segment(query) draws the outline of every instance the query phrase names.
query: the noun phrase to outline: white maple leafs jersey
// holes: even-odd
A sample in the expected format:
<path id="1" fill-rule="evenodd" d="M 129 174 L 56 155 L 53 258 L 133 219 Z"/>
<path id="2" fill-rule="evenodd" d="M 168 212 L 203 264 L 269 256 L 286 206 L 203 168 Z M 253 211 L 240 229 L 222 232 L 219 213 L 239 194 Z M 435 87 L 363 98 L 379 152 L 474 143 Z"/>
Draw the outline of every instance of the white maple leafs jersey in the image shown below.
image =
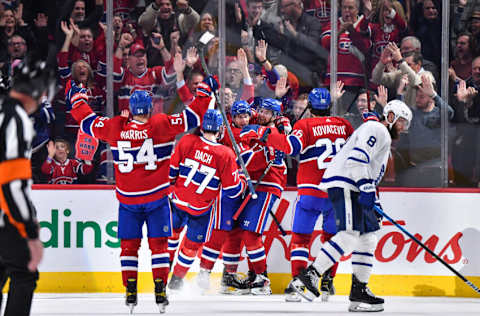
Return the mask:
<path id="1" fill-rule="evenodd" d="M 359 191 L 359 186 L 368 183 L 376 186 L 381 180 L 385 172 L 390 152 L 391 141 L 391 137 L 387 129 L 382 123 L 375 121 L 367 121 L 360 126 L 352 135 L 337 155 L 332 160 L 325 172 L 321 183 L 320 184 L 320 189 L 326 191 L 330 188 L 335 187 L 347 188 L 354 191 Z"/>

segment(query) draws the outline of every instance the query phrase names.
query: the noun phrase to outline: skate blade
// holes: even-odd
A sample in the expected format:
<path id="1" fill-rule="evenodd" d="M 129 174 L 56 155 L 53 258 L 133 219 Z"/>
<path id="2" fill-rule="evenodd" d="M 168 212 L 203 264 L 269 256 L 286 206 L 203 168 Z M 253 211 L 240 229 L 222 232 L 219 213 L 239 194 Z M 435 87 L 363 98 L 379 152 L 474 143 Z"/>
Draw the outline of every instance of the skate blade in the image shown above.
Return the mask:
<path id="1" fill-rule="evenodd" d="M 329 299 L 330 295 L 327 291 L 327 293 L 323 293 L 322 291 L 321 296 L 321 301 L 323 302 L 327 302 Z"/>
<path id="2" fill-rule="evenodd" d="M 231 295 L 246 295 L 250 293 L 250 289 L 238 289 L 233 287 L 229 287 L 221 286 L 220 290 L 219 291 L 220 294 Z"/>
<path id="3" fill-rule="evenodd" d="M 349 307 L 349 312 L 380 312 L 384 310 L 383 304 L 369 304 L 361 302 L 351 302 L 351 303 Z"/>
<path id="4" fill-rule="evenodd" d="M 126 305 L 129 307 L 129 313 L 132 314 L 133 314 L 134 308 L 136 305 L 137 304 L 130 303 Z"/>
<path id="5" fill-rule="evenodd" d="M 311 292 L 307 289 L 303 289 L 304 285 L 300 280 L 296 279 L 294 279 L 291 283 L 291 287 L 302 297 L 308 301 L 311 302 L 316 298 L 315 294 Z"/>
<path id="6" fill-rule="evenodd" d="M 271 288 L 269 287 L 267 288 L 252 288 L 250 291 L 252 295 L 264 296 L 268 296 L 272 294 Z"/>
<path id="7" fill-rule="evenodd" d="M 161 304 L 157 304 L 159 309 L 159 311 L 161 314 L 165 313 L 166 308 L 166 304 L 159 303 Z"/>
<path id="8" fill-rule="evenodd" d="M 285 299 L 286 302 L 301 302 L 302 300 L 300 296 L 297 292 L 294 293 L 286 294 Z"/>

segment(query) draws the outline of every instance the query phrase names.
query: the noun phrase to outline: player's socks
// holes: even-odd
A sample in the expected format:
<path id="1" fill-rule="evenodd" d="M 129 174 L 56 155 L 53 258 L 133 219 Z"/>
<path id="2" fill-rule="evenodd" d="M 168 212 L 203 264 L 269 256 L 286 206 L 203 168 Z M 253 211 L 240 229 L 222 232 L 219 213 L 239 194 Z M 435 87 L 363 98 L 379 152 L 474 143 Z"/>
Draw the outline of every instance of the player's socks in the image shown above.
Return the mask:
<path id="1" fill-rule="evenodd" d="M 215 263 L 219 256 L 222 246 L 226 239 L 229 232 L 224 230 L 218 230 L 214 229 L 209 241 L 203 245 L 202 253 L 201 256 L 200 267 L 206 270 L 211 271 Z"/>
<path id="2" fill-rule="evenodd" d="M 228 233 L 224 244 L 222 250 L 222 256 L 224 265 L 227 272 L 232 273 L 236 273 L 240 260 L 242 237 L 243 230 L 239 228 L 235 228 Z"/>
<path id="3" fill-rule="evenodd" d="M 168 252 L 169 254 L 170 264 L 172 264 L 174 260 L 176 251 L 180 243 L 180 233 L 182 232 L 183 228 L 184 227 L 177 229 L 173 229 L 173 231 L 172 236 L 168 238 Z"/>
<path id="4" fill-rule="evenodd" d="M 152 255 L 151 254 L 152 264 L 152 274 L 154 280 L 160 279 L 166 284 L 168 280 L 168 274 L 170 269 L 169 260 L 169 254 L 167 250 L 168 246 L 168 242 L 166 237 L 158 237 L 156 238 L 148 238 L 149 245 Z"/>
<path id="5" fill-rule="evenodd" d="M 309 247 L 308 247 L 310 240 L 311 236 L 306 234 L 292 233 L 292 237 L 290 247 L 290 257 L 292 278 L 298 275 L 302 269 L 304 269 L 307 267 L 309 258 Z"/>
<path id="6" fill-rule="evenodd" d="M 122 276 L 123 285 L 126 287 L 127 285 L 127 280 L 130 279 L 137 280 L 138 268 L 138 250 L 140 246 L 141 239 L 121 239 L 121 252 L 120 256 Z"/>
<path id="7" fill-rule="evenodd" d="M 247 249 L 247 253 L 252 264 L 254 270 L 256 274 L 260 274 L 266 272 L 266 258 L 265 251 L 262 240 L 261 235 L 254 232 L 248 231 L 243 231 L 243 238 L 245 245 Z"/>
<path id="8" fill-rule="evenodd" d="M 190 267 L 193 263 L 198 250 L 202 244 L 200 243 L 194 242 L 186 238 L 179 252 L 178 256 L 177 261 L 174 268 L 173 273 L 176 277 L 184 278 Z"/>

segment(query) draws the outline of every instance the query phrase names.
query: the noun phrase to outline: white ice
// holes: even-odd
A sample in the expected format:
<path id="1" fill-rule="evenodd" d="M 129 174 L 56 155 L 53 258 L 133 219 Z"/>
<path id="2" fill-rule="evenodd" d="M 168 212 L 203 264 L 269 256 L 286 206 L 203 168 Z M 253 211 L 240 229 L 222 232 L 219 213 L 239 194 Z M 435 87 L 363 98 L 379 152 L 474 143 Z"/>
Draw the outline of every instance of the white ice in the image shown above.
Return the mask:
<path id="1" fill-rule="evenodd" d="M 170 303 L 164 315 L 212 316 L 217 315 L 233 316 L 238 315 L 258 316 L 283 315 L 307 316 L 314 315 L 356 315 L 347 312 L 348 304 L 348 296 L 335 296 L 325 303 L 319 302 L 285 303 L 283 295 L 261 296 L 194 295 L 189 297 L 177 295 L 170 295 Z M 111 294 L 99 293 L 97 294 L 35 294 L 31 315 L 38 316 L 50 316 L 71 315 L 83 316 L 90 315 L 129 315 L 129 311 L 124 302 L 123 294 Z M 385 297 L 385 312 L 377 314 L 380 316 L 403 315 L 413 316 L 420 315 L 480 315 L 480 298 L 412 297 Z M 158 309 L 154 302 L 153 294 L 140 294 L 138 304 L 134 311 L 134 315 L 159 315 Z"/>

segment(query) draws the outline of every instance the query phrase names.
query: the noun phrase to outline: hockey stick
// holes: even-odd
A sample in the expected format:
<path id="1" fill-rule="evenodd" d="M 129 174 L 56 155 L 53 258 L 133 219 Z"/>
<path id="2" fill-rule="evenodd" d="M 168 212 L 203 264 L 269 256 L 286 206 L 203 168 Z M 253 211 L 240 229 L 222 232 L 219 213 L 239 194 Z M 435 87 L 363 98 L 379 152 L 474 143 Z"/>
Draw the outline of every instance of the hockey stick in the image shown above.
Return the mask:
<path id="1" fill-rule="evenodd" d="M 389 216 L 380 208 L 378 206 L 374 206 L 374 210 L 378 213 L 386 218 L 399 229 L 414 241 L 420 246 L 425 249 L 428 253 L 434 257 L 451 271 L 474 290 L 478 293 L 480 293 L 480 289 L 467 279 L 450 265 L 444 261 L 441 257 L 436 254 L 410 233 Z"/>
<path id="2" fill-rule="evenodd" d="M 237 143 L 235 139 L 226 115 L 224 107 L 219 104 L 219 97 L 217 92 L 215 90 L 215 102 L 218 109 L 220 110 L 223 120 L 225 123 L 228 134 L 232 142 L 232 146 L 239 162 L 242 170 L 246 178 L 248 187 L 250 191 L 252 199 L 257 199 L 257 195 L 254 188 L 244 162 L 240 154 L 240 151 Z M 204 50 L 208 42 L 213 39 L 213 35 L 207 31 L 203 34 L 199 40 L 200 45 L 199 50 L 199 55 L 203 69 L 208 76 L 212 75 L 211 74 L 206 63 Z"/>

